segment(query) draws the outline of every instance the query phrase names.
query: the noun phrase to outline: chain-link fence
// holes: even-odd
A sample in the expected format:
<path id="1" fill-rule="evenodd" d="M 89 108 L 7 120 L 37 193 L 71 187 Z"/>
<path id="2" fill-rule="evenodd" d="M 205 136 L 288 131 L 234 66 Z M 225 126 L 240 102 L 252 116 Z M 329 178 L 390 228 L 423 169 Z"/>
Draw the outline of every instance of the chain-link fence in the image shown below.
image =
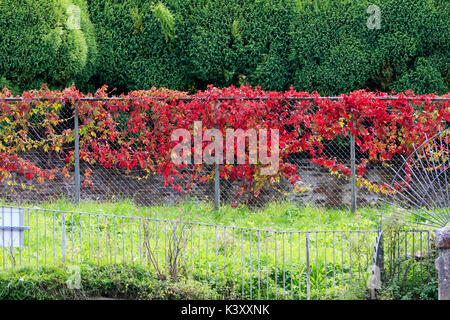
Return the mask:
<path id="1" fill-rule="evenodd" d="M 2 198 L 8 202 L 42 202 L 63 197 L 73 200 L 113 200 L 130 198 L 140 205 L 156 205 L 175 204 L 186 199 L 233 206 L 244 204 L 259 207 L 274 201 L 289 201 L 301 206 L 317 206 L 349 208 L 378 205 L 381 194 L 356 181 L 354 169 L 349 177 L 313 162 L 308 152 L 292 153 L 284 162 L 294 165 L 302 181 L 292 184 L 285 176 L 266 181 L 257 195 L 247 190 L 253 190 L 250 181 L 216 176 L 216 165 L 204 165 L 200 168 L 194 165 L 186 166 L 182 177 L 173 178 L 189 188 L 177 189 L 165 180 L 162 173 L 143 169 L 138 165 L 131 168 L 108 165 L 108 160 L 101 160 L 101 149 L 90 152 L 80 151 L 80 145 L 89 147 L 89 134 L 100 136 L 101 132 L 87 131 L 88 127 L 94 125 L 101 129 L 102 123 L 90 123 L 78 118 L 75 105 L 68 103 L 57 103 L 52 114 L 59 119 L 53 127 L 50 120 L 41 118 L 38 112 L 34 113 L 29 122 L 15 128 L 9 128 L 2 122 L 1 133 L 5 138 L 5 132 L 22 132 L 21 139 L 27 139 L 27 147 L 18 152 L 19 156 L 43 169 L 54 170 L 52 179 L 41 181 L 34 179 L 29 180 L 22 174 L 15 172 L 7 179 L 3 179 L 0 185 Z M 360 151 L 349 135 L 337 136 L 332 140 L 325 142 L 322 154 L 326 157 L 353 169 L 368 155 Z M 365 178 L 375 184 L 390 183 L 395 171 L 391 169 L 397 167 L 402 163 L 400 157 L 384 163 L 368 163 Z M 124 157 L 131 157 L 139 153 L 145 161 L 145 152 L 137 146 L 139 142 L 137 137 L 134 142 L 129 142 L 125 145 L 106 139 L 101 148 L 108 150 L 123 151 Z M 115 117 L 110 110 L 119 132 L 126 132 L 129 113 L 115 111 Z M 195 170 L 202 170 L 205 180 L 197 179 L 198 175 L 191 175 Z M 285 103 L 292 109 L 296 102 L 289 100 Z"/>

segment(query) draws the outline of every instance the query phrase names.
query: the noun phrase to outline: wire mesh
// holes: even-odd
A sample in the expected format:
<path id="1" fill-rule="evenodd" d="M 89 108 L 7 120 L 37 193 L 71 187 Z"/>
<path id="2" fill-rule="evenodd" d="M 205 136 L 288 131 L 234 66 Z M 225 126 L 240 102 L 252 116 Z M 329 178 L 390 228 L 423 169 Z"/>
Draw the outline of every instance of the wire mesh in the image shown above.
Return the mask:
<path id="1" fill-rule="evenodd" d="M 83 123 L 86 119 L 80 118 L 80 177 L 81 181 L 80 198 L 84 200 L 98 200 L 103 201 L 130 198 L 140 205 L 171 205 L 187 199 L 202 202 L 213 202 L 215 194 L 214 185 L 214 165 L 203 165 L 201 169 L 205 180 L 194 179 L 192 175 L 199 168 L 190 164 L 184 169 L 182 177 L 174 177 L 175 185 L 184 185 L 183 189 L 177 190 L 170 184 L 165 183 L 163 173 L 150 172 L 142 169 L 137 165 L 132 168 L 123 168 L 119 166 L 108 166 L 108 162 L 103 160 L 99 150 L 93 150 L 89 145 L 91 131 L 84 130 L 89 126 L 89 122 Z M 22 175 L 13 172 L 11 179 L 5 179 L 0 182 L 0 188 L 3 199 L 8 202 L 18 202 L 39 203 L 62 197 L 74 200 L 76 195 L 75 175 L 73 161 L 75 154 L 74 106 L 68 103 L 56 103 L 51 106 L 37 101 L 35 109 L 46 108 L 54 108 L 52 114 L 59 119 L 56 125 L 39 117 L 39 111 L 34 112 L 31 120 L 20 127 L 9 127 L 3 123 L 0 134 L 4 137 L 10 132 L 17 132 L 30 143 L 29 149 L 18 152 L 19 156 L 44 169 L 55 169 L 54 179 L 41 182 L 35 179 L 29 180 Z M 352 200 L 351 181 L 347 176 L 341 175 L 310 161 L 309 152 L 301 152 L 290 156 L 284 161 L 295 166 L 302 181 L 292 184 L 284 177 L 265 182 L 258 194 L 252 192 L 252 181 L 236 179 L 232 181 L 222 176 L 220 180 L 220 201 L 222 205 L 236 206 L 242 204 L 260 208 L 269 202 L 287 201 L 303 206 L 349 208 Z M 383 163 L 368 162 L 365 178 L 369 181 L 379 185 L 391 181 L 395 173 L 391 168 L 398 168 L 402 162 L 400 156 Z M 350 140 L 348 136 L 338 136 L 324 144 L 323 155 L 349 167 L 351 162 L 350 151 Z M 381 205 L 382 195 L 357 180 L 356 202 L 358 207 Z M 119 150 L 130 157 L 138 154 L 145 159 L 146 152 L 136 139 L 124 146 L 113 140 L 104 139 L 100 146 L 109 150 Z M 127 121 L 131 113 L 123 111 L 110 111 L 110 115 L 123 135 L 133 140 L 133 134 L 127 131 Z M 299 101 L 286 99 L 286 110 L 294 111 Z M 356 165 L 360 164 L 362 158 L 369 157 L 356 146 Z M 57 149 L 51 147 L 54 141 L 60 141 Z M 101 128 L 101 124 L 95 124 Z M 84 103 L 95 103 L 91 101 Z"/>

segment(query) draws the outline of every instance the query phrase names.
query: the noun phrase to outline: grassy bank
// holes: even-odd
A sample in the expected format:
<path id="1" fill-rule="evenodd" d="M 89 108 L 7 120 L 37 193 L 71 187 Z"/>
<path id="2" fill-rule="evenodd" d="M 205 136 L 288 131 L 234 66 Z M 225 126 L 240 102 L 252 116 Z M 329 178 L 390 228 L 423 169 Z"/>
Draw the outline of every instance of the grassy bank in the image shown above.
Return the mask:
<path id="1" fill-rule="evenodd" d="M 203 203 L 199 204 L 189 201 L 176 205 L 143 207 L 137 205 L 130 200 L 125 200 L 114 202 L 107 202 L 83 201 L 77 205 L 65 199 L 39 205 L 40 208 L 68 211 L 83 212 L 154 218 L 161 219 L 178 220 L 232 226 L 264 229 L 290 231 L 335 230 L 372 230 L 377 228 L 379 210 L 372 208 L 360 208 L 353 214 L 347 209 L 320 208 L 312 206 L 298 207 L 289 202 L 273 202 L 260 209 L 252 209 L 244 206 L 236 208 L 226 205 L 222 206 L 216 212 L 211 204 Z"/>

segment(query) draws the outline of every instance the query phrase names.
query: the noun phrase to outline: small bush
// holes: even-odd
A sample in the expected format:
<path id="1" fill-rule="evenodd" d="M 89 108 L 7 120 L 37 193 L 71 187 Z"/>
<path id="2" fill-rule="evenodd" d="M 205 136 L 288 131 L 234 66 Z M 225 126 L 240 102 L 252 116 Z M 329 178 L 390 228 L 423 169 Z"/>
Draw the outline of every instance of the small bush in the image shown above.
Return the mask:
<path id="1" fill-rule="evenodd" d="M 158 280 L 155 275 L 143 267 L 118 265 L 102 266 L 83 265 L 79 268 L 81 280 L 80 287 L 71 289 L 70 280 L 76 275 L 67 268 L 50 267 L 26 268 L 0 273 L 0 300 L 82 300 L 102 297 L 111 298 L 145 300 L 170 300 L 174 299 L 181 300 L 212 299 L 217 298 L 216 292 L 206 285 L 193 280 L 181 279 L 175 282 Z"/>

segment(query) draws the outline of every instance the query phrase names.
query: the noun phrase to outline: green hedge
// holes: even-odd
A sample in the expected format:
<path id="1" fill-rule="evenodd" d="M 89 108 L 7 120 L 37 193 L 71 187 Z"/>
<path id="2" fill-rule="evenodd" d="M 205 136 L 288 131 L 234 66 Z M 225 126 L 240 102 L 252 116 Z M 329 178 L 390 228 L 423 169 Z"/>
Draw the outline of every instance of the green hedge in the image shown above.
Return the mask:
<path id="1" fill-rule="evenodd" d="M 212 84 L 219 87 L 247 83 L 268 90 L 286 90 L 292 85 L 298 90 L 317 91 L 322 94 L 339 94 L 363 88 L 387 91 L 403 91 L 411 89 L 418 93 L 437 92 L 441 94 L 450 91 L 450 39 L 450 3 L 446 0 L 380 0 L 375 3 L 368 0 L 128 0 L 23 0 L 19 1 L 1 0 L 0 23 L 2 30 L 0 45 L 0 84 L 22 90 L 40 86 L 44 82 L 54 87 L 63 87 L 74 83 L 83 90 L 92 90 L 104 84 L 117 88 L 117 92 L 157 87 L 194 91 Z M 67 8 L 71 3 L 81 7 L 82 30 L 66 30 Z M 368 7 L 374 4 L 381 8 L 381 28 L 372 30 L 367 27 Z"/>
<path id="2" fill-rule="evenodd" d="M 85 0 L 1 0 L 0 5 L 0 85 L 10 87 L 16 92 L 33 88 L 39 88 L 44 82 L 53 88 L 59 88 L 75 84 L 81 88 L 86 87 L 88 81 L 95 71 L 97 50 L 94 28 L 90 21 Z M 80 10 L 80 20 L 79 29 L 66 25 L 72 15 L 69 8 L 76 4 Z"/>
<path id="3" fill-rule="evenodd" d="M 155 300 L 175 299 L 180 300 L 212 299 L 217 298 L 217 293 L 205 284 L 191 280 L 182 280 L 176 281 L 158 280 L 156 276 L 143 267 L 118 265 L 98 266 L 82 265 L 80 269 L 81 282 L 80 289 L 70 285 L 75 283 L 75 273 L 69 269 L 52 267 L 24 268 L 13 271 L 0 272 L 0 300 L 63 300 L 67 299 L 76 300 L 81 300 L 97 298 L 109 298 Z"/>
<path id="4" fill-rule="evenodd" d="M 175 40 L 166 37 L 163 31 L 164 17 L 167 18 L 167 12 L 162 12 L 163 18 L 160 18 L 161 11 L 153 5 L 151 1 L 119 0 L 100 0 L 98 1 L 88 1 L 90 15 L 96 27 L 100 55 L 98 65 L 98 71 L 95 83 L 98 87 L 104 84 L 116 87 L 121 91 L 137 89 L 148 89 L 152 87 L 168 87 L 174 89 L 183 89 L 187 86 L 183 71 L 180 67 L 180 59 Z"/>
<path id="5" fill-rule="evenodd" d="M 450 41 L 442 35 L 448 35 L 450 26 L 448 4 L 440 1 L 426 0 L 413 1 L 407 0 L 383 0 L 376 3 L 381 10 L 380 29 L 369 29 L 366 24 L 370 15 L 366 10 L 373 2 L 364 0 L 353 1 L 347 0 L 335 1 L 317 0 L 305 2 L 295 26 L 293 41 L 293 51 L 296 73 L 294 83 L 297 88 L 309 91 L 316 90 L 325 94 L 335 94 L 368 87 L 372 89 L 404 91 L 411 89 L 418 93 L 440 92 L 445 94 L 449 89 L 449 82 L 444 80 L 449 69 L 448 54 Z M 447 12 L 446 16 L 441 12 Z"/>

